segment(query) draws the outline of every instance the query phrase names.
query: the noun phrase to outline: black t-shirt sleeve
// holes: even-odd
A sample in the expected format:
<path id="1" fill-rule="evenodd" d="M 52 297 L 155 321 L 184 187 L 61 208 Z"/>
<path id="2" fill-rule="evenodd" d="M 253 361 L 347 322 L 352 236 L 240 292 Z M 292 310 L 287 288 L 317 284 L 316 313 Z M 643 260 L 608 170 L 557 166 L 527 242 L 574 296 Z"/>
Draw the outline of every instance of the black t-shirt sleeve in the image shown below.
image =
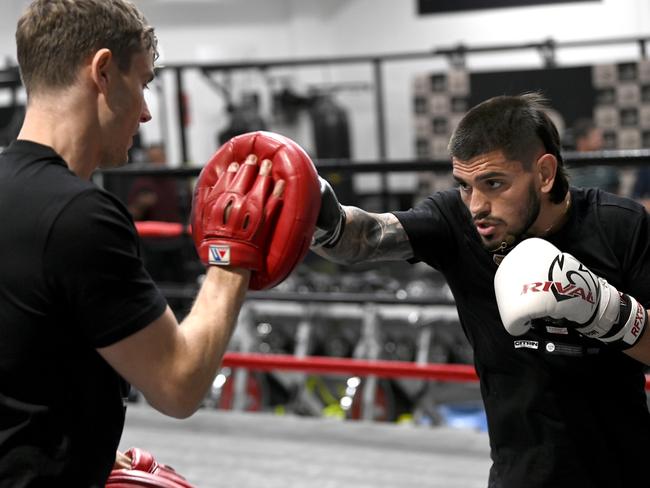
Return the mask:
<path id="1" fill-rule="evenodd" d="M 428 197 L 414 207 L 406 211 L 397 211 L 393 212 L 400 222 L 408 235 L 414 254 L 410 262 L 422 261 L 439 270 L 443 268 L 444 261 L 454 257 L 456 253 L 455 236 L 451 222 L 453 212 L 449 206 L 451 194 L 439 193 Z"/>
<path id="2" fill-rule="evenodd" d="M 636 221 L 636 226 L 631 231 L 630 245 L 625 256 L 623 263 L 624 280 L 626 284 L 625 289 L 619 291 L 631 294 L 648 309 L 650 306 L 650 218 L 645 211 L 641 211 Z"/>
<path id="3" fill-rule="evenodd" d="M 108 346 L 143 328 L 162 315 L 166 307 L 166 301 L 146 271 L 139 254 L 138 240 L 133 222 L 110 196 L 98 190 L 88 190 L 78 195 L 67 204 L 53 224 L 44 252 L 44 264 L 48 280 L 66 313 L 70 318 L 70 326 L 78 328 L 78 332 L 95 348 Z"/>

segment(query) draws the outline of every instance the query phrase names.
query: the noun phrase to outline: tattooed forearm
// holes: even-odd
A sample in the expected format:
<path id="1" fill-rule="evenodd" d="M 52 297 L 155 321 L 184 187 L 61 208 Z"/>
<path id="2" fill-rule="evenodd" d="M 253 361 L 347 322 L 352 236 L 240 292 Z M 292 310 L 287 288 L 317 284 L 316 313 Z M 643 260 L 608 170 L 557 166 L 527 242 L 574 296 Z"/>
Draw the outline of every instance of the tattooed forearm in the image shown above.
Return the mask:
<path id="1" fill-rule="evenodd" d="M 337 245 L 331 248 L 320 248 L 316 250 L 318 254 L 330 260 L 345 264 L 351 264 L 363 262 L 398 260 L 408 259 L 413 256 L 413 251 L 405 231 L 398 219 L 391 213 L 378 214 L 370 213 L 356 207 L 345 206 L 346 220 L 344 231 Z"/>

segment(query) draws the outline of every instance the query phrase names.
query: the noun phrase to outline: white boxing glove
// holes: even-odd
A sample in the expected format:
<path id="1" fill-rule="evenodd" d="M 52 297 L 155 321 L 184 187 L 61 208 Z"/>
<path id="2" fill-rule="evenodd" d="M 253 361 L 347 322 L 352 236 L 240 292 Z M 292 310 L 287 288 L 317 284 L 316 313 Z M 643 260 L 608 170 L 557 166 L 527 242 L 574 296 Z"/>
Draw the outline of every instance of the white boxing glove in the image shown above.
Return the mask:
<path id="1" fill-rule="evenodd" d="M 522 335 L 530 329 L 533 320 L 543 318 L 570 321 L 565 325 L 575 327 L 580 334 L 623 348 L 628 348 L 634 345 L 641 336 L 647 321 L 646 309 L 632 297 L 619 292 L 605 280 L 596 276 L 586 267 L 571 255 L 562 252 L 549 242 L 538 238 L 530 238 L 521 242 L 504 258 L 497 271 L 494 281 L 496 298 L 503 325 L 511 335 Z"/>

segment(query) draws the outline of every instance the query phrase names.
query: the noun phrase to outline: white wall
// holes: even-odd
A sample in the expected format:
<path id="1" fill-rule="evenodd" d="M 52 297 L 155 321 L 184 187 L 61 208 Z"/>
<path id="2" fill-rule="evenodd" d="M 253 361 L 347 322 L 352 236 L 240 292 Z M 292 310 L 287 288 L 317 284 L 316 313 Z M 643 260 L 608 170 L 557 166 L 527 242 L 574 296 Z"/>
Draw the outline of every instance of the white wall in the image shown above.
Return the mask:
<path id="1" fill-rule="evenodd" d="M 415 0 L 135 0 L 157 30 L 160 40 L 163 63 L 243 61 L 349 55 L 380 55 L 388 53 L 415 52 L 464 44 L 471 46 L 536 42 L 551 38 L 559 42 L 650 35 L 650 3 L 646 0 L 606 0 L 545 6 L 501 9 L 422 16 L 417 16 Z M 414 74 L 447 69 L 447 62 L 440 57 L 429 60 L 387 63 L 384 69 L 389 158 L 410 158 L 414 156 L 411 106 L 411 85 Z M 222 98 L 195 72 L 187 72 L 185 79 L 190 105 L 191 126 L 189 130 L 190 163 L 201 165 L 215 150 L 215 135 L 225 124 Z M 233 90 L 258 90 L 264 95 L 263 108 L 268 109 L 268 85 L 286 77 L 299 92 L 311 84 L 350 81 L 371 82 L 370 65 L 341 65 L 271 70 L 263 76 L 256 70 L 233 73 L 231 80 Z M 378 155 L 372 91 L 354 91 L 340 95 L 340 100 L 348 107 L 353 127 L 353 155 L 360 160 L 376 159 Z M 557 59 L 562 66 L 607 61 L 638 59 L 638 49 L 635 45 L 558 50 Z M 530 50 L 496 54 L 477 54 L 468 56 L 467 65 L 472 71 L 543 66 L 538 52 Z M 179 159 L 178 139 L 169 129 L 175 129 L 173 79 L 167 75 L 160 81 L 168 95 L 164 105 L 169 120 L 166 124 L 152 123 L 144 133 L 146 139 L 170 139 L 172 160 Z M 13 56 L 13 29 L 24 0 L 4 0 L 0 9 L 0 57 Z M 295 137 L 309 149 L 311 145 L 309 130 L 302 127 L 270 127 Z M 154 89 L 148 97 L 155 113 L 162 108 Z"/>

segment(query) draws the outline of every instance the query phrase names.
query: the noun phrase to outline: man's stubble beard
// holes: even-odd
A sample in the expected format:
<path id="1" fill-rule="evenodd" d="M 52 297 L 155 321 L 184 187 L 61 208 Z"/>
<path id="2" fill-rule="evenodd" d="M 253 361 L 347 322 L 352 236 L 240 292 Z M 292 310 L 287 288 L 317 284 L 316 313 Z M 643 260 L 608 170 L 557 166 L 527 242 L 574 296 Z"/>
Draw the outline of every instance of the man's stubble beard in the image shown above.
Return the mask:
<path id="1" fill-rule="evenodd" d="M 524 206 L 524 209 L 527 209 L 525 214 L 524 223 L 521 228 L 506 234 L 503 239 L 499 242 L 491 244 L 483 243 L 484 248 L 490 252 L 494 252 L 499 250 L 503 250 L 513 246 L 524 238 L 529 236 L 527 233 L 537 219 L 541 210 L 541 199 L 535 189 L 534 183 L 530 182 L 527 201 Z"/>

